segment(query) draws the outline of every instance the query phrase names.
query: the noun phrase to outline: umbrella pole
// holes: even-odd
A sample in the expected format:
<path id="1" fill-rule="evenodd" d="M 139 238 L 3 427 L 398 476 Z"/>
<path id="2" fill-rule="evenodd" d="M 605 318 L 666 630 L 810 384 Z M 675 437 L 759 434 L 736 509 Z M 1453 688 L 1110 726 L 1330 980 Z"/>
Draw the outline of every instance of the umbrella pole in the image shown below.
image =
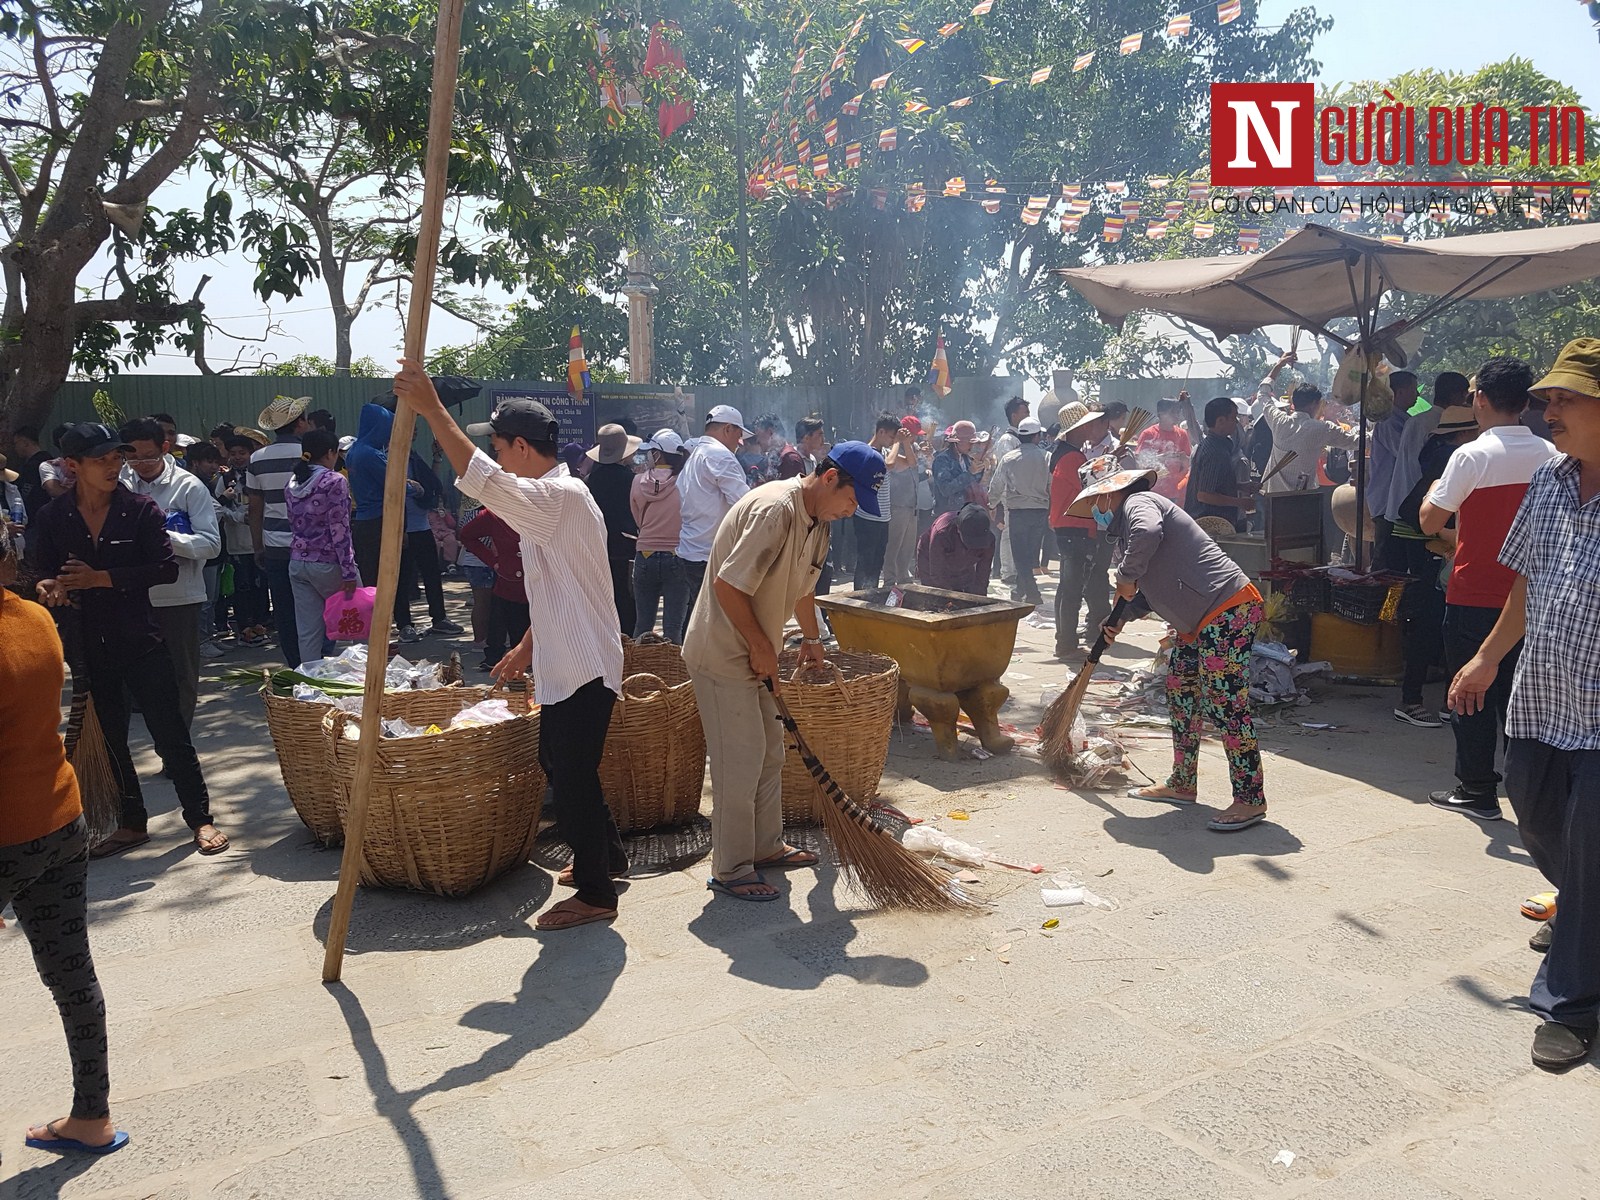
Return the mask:
<path id="1" fill-rule="evenodd" d="M 380 716 L 389 646 L 388 629 L 397 589 L 403 529 L 408 459 L 412 443 L 415 414 L 404 396 L 397 403 L 388 449 L 378 577 L 365 680 L 358 752 L 345 823 L 345 839 L 338 882 L 326 938 L 323 978 L 326 983 L 339 980 L 356 889 L 363 864 L 363 843 L 372 778 L 380 736 Z M 423 359 L 441 231 L 452 130 L 464 0 L 440 0 L 437 20 L 422 207 L 405 334 L 405 357 Z"/>
<path id="2" fill-rule="evenodd" d="M 1372 293 L 1372 258 L 1364 255 L 1363 309 L 1358 319 L 1359 329 L 1358 352 L 1363 359 L 1358 407 L 1358 454 L 1356 462 L 1356 511 L 1355 570 L 1359 573 L 1365 569 L 1365 541 L 1363 536 L 1367 519 L 1365 499 L 1367 475 L 1367 418 L 1365 409 L 1369 380 L 1366 360 L 1372 349 L 1372 335 L 1376 327 L 1376 302 Z"/>

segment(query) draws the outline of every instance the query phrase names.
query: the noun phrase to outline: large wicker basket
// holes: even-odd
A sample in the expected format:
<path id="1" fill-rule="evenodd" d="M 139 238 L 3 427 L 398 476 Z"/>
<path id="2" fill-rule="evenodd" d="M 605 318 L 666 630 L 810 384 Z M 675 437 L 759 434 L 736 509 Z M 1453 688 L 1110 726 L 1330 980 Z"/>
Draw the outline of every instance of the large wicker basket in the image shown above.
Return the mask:
<path id="1" fill-rule="evenodd" d="M 343 842 L 343 824 L 329 777 L 328 747 L 324 731 L 324 717 L 335 709 L 331 704 L 275 695 L 268 683 L 261 688 L 269 732 L 274 745 L 286 791 L 298 816 L 321 844 L 335 847 Z M 463 696 L 472 696 L 464 704 L 476 703 L 488 690 L 448 688 L 386 693 L 383 712 L 386 717 L 403 716 L 417 724 L 430 724 L 442 715 L 446 721 L 464 706 Z"/>
<path id="2" fill-rule="evenodd" d="M 799 654 L 788 650 L 779 659 L 784 699 L 799 729 L 828 772 L 851 798 L 864 804 L 876 797 L 885 762 L 897 701 L 899 670 L 893 659 L 872 653 L 830 652 L 827 667 L 795 673 Z M 782 786 L 782 810 L 785 824 L 812 824 L 820 820 L 816 787 L 792 745 L 786 747 Z"/>
<path id="3" fill-rule="evenodd" d="M 360 878 L 363 884 L 432 892 L 444 896 L 463 896 L 527 860 L 535 837 L 546 781 L 538 760 L 539 714 L 537 707 L 509 722 L 425 736 L 380 739 L 372 780 Z M 331 771 L 341 822 L 347 812 L 359 745 L 343 735 L 351 717 L 335 709 L 325 719 Z M 487 688 L 458 688 L 448 711 L 440 711 L 418 693 L 390 693 L 385 696 L 384 715 L 441 724 L 488 694 Z M 526 695 L 506 694 L 514 709 L 527 703 Z"/>
<path id="4" fill-rule="evenodd" d="M 612 716 L 599 773 L 605 798 L 620 831 L 625 834 L 691 822 L 699 813 L 706 766 L 705 739 L 691 682 L 679 648 L 665 640 L 625 644 L 624 683 Z"/>

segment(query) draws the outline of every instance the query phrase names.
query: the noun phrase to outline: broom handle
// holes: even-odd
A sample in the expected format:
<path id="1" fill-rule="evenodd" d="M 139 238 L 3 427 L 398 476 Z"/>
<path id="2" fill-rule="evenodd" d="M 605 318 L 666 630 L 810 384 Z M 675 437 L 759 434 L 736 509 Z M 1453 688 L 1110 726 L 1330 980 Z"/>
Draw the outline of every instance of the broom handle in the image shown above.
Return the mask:
<path id="1" fill-rule="evenodd" d="M 1099 663 L 1109 645 L 1103 626 L 1086 658 L 1086 668 Z M 1119 596 L 1116 601 L 1104 625 L 1120 628 L 1120 619 L 1131 602 L 1129 598 Z"/>
<path id="2" fill-rule="evenodd" d="M 340 980 L 347 936 L 361 866 L 369 796 L 381 733 L 379 719 L 388 655 L 388 619 L 397 590 L 403 529 L 407 461 L 413 439 L 415 412 L 403 395 L 397 401 L 388 447 L 376 599 L 367 663 L 358 749 L 345 824 L 345 844 L 326 937 L 322 978 L 326 983 Z M 420 361 L 424 357 L 434 281 L 438 260 L 459 65 L 461 30 L 465 0 L 440 0 L 437 17 L 422 202 L 405 333 L 405 356 Z"/>

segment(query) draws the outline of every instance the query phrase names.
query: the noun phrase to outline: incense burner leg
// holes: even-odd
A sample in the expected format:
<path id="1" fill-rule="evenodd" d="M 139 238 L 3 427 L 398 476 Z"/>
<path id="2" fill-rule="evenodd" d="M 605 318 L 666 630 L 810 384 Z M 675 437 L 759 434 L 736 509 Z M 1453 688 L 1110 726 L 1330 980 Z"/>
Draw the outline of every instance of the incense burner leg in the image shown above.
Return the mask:
<path id="1" fill-rule="evenodd" d="M 956 694 L 913 685 L 906 685 L 908 701 L 928 719 L 933 733 L 938 757 L 948 761 L 960 760 L 962 756 L 959 746 L 956 727 L 961 706 Z"/>
<path id="2" fill-rule="evenodd" d="M 1006 753 L 1014 747 L 1014 739 L 1002 732 L 998 724 L 998 711 L 1009 697 L 1009 689 L 995 680 L 981 683 L 957 693 L 961 706 L 967 713 L 984 748 L 992 754 Z"/>

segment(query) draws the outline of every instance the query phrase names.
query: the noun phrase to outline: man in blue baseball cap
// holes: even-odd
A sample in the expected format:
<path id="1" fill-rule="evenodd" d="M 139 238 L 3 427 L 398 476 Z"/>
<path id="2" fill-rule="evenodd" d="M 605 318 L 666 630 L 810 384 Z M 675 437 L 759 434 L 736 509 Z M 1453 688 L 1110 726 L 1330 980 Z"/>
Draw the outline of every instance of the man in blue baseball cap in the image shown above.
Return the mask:
<path id="1" fill-rule="evenodd" d="M 778 651 L 791 613 L 802 632 L 800 664 L 820 664 L 824 657 L 813 590 L 829 550 L 829 523 L 862 512 L 876 514 L 886 467 L 882 454 L 863 442 L 838 442 L 812 475 L 762 484 L 737 501 L 720 523 L 711 547 L 704 587 L 689 624 L 683 649 L 706 736 L 713 790 L 711 890 L 744 901 L 771 901 L 779 896 L 760 870 L 815 866 L 818 857 L 783 842 L 780 783 L 785 747 L 774 701 L 763 681 L 778 685 Z"/>

